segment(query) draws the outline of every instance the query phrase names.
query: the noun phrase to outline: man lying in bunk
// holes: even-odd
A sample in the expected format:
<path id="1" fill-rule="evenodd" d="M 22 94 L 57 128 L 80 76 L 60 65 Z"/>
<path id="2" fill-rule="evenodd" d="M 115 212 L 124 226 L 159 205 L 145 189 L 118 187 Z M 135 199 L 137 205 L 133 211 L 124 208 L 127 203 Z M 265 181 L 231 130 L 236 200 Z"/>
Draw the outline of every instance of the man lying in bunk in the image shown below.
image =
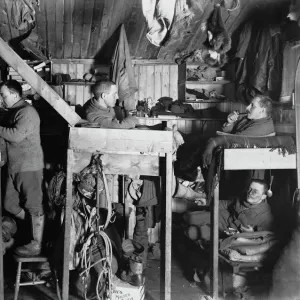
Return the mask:
<path id="1" fill-rule="evenodd" d="M 271 231 L 273 226 L 273 218 L 270 207 L 266 200 L 267 197 L 268 187 L 265 181 L 258 179 L 252 179 L 245 199 L 241 200 L 233 201 L 220 200 L 219 205 L 219 225 L 220 237 L 226 233 L 246 232 L 263 231 Z M 187 231 L 187 235 L 194 240 L 210 241 L 210 211 L 194 211 L 183 214 L 184 220 L 190 227 Z"/>
<path id="2" fill-rule="evenodd" d="M 98 125 L 103 128 L 114 129 L 129 129 L 134 128 L 138 122 L 137 118 L 129 115 L 122 120 L 118 120 L 114 109 L 118 98 L 118 88 L 114 82 L 110 81 L 99 81 L 94 84 L 93 89 L 93 93 L 94 97 L 89 100 L 84 104 L 83 109 L 84 116 L 89 122 L 94 123 Z"/>
<path id="3" fill-rule="evenodd" d="M 239 113 L 236 111 L 234 111 L 227 116 L 227 122 L 223 124 L 222 131 L 228 133 L 247 136 L 251 137 L 270 136 L 275 135 L 275 130 L 271 114 L 272 114 L 272 100 L 268 97 L 263 95 L 259 95 L 254 97 L 249 105 L 246 109 L 246 113 Z"/>

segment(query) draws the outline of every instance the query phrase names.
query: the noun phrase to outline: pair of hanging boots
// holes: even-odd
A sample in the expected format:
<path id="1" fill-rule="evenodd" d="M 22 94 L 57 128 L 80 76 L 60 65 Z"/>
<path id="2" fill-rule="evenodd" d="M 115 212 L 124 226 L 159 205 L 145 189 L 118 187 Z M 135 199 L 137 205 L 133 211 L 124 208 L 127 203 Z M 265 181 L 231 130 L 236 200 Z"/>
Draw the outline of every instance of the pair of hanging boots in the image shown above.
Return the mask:
<path id="1" fill-rule="evenodd" d="M 21 246 L 17 247 L 14 252 L 18 255 L 24 257 L 28 257 L 40 255 L 42 250 L 43 233 L 44 231 L 45 216 L 44 215 L 40 216 L 33 216 L 32 214 L 31 218 L 32 224 L 32 234 L 33 240 L 28 244 Z"/>

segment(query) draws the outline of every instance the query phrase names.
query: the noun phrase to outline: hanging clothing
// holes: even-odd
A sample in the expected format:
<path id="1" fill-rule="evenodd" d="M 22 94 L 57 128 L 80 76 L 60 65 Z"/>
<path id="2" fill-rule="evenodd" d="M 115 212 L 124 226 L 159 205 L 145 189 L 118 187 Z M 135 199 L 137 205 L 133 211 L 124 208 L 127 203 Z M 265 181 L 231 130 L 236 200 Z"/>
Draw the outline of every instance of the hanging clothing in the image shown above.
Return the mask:
<path id="1" fill-rule="evenodd" d="M 136 84 L 129 48 L 124 25 L 123 23 L 120 28 L 120 32 L 119 39 L 117 44 L 111 61 L 112 63 L 112 80 L 117 84 L 119 97 L 120 102 L 124 102 L 124 106 L 126 110 L 131 110 L 135 109 L 135 102 L 134 95 L 138 89 Z"/>
<path id="2" fill-rule="evenodd" d="M 283 57 L 283 66 L 282 85 L 280 99 L 281 102 L 286 102 L 291 101 L 292 94 L 294 90 L 295 84 L 296 69 L 297 69 L 298 62 L 300 58 L 300 43 L 295 44 L 294 42 L 287 42 L 284 48 Z"/>
<path id="3" fill-rule="evenodd" d="M 19 30 L 29 30 L 33 28 L 34 27 L 35 19 L 35 10 L 34 6 L 35 0 L 15 0 L 12 2 L 11 17 L 11 22 L 13 27 Z"/>
<path id="4" fill-rule="evenodd" d="M 253 97 L 247 97 L 247 95 L 252 95 L 258 92 L 262 94 L 270 96 L 274 101 L 278 101 L 279 99 L 281 88 L 282 64 L 282 57 L 280 33 L 277 28 L 265 27 L 255 23 L 251 26 L 249 25 L 244 29 L 243 34 L 248 45 L 246 50 L 242 44 L 244 41 L 241 35 L 240 42 L 238 47 L 239 51 L 236 56 L 242 59 L 238 65 L 236 80 L 240 86 L 238 88 L 239 96 L 243 98 L 238 100 L 248 102 Z"/>
<path id="5" fill-rule="evenodd" d="M 176 0 L 142 0 L 142 7 L 143 13 L 146 19 L 147 25 L 149 30 L 146 36 L 151 43 L 156 46 L 160 46 L 164 40 L 170 28 L 173 21 L 175 9 Z"/>

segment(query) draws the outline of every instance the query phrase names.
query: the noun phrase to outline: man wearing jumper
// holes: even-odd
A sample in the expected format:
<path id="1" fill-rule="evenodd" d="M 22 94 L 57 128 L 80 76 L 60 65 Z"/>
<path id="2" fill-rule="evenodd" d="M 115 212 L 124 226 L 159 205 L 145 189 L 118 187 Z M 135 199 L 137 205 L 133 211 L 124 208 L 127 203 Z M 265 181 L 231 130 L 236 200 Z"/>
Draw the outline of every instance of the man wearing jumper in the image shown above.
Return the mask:
<path id="1" fill-rule="evenodd" d="M 40 254 L 44 228 L 45 215 L 42 202 L 43 198 L 42 188 L 43 170 L 44 164 L 40 138 L 40 119 L 38 114 L 34 107 L 27 103 L 22 97 L 22 87 L 16 80 L 10 80 L 1 84 L 0 93 L 4 105 L 8 110 L 6 115 L 0 128 L 0 135 L 6 142 L 7 147 L 8 165 L 8 174 L 4 204 L 5 209 L 17 218 L 24 220 L 27 211 L 31 217 L 32 225 L 32 236 L 33 240 L 28 244 L 17 248 L 15 252 L 22 256 L 34 256 Z"/>
<path id="2" fill-rule="evenodd" d="M 100 127 L 111 129 L 130 129 L 135 127 L 138 122 L 137 118 L 132 116 L 128 116 L 120 122 L 117 118 L 114 109 L 116 102 L 118 98 L 118 89 L 115 83 L 111 81 L 100 81 L 95 83 L 93 87 L 93 91 L 94 97 L 89 100 L 84 104 L 83 109 L 85 115 L 84 117 L 90 122 L 96 123 L 100 125 Z"/>
<path id="3" fill-rule="evenodd" d="M 268 96 L 259 95 L 254 97 L 249 105 L 246 109 L 246 116 L 240 116 L 238 112 L 234 111 L 228 115 L 227 122 L 223 124 L 222 131 L 228 133 L 239 135 L 250 136 L 254 137 L 275 135 L 275 130 L 271 114 L 272 114 L 272 101 Z"/>

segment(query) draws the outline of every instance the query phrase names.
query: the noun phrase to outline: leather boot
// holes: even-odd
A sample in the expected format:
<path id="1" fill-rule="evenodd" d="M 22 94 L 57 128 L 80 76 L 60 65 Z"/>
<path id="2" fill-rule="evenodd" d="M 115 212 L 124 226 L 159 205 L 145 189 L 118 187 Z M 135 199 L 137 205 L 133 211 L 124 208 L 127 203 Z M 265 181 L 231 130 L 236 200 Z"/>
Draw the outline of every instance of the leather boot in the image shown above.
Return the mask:
<path id="1" fill-rule="evenodd" d="M 31 216 L 32 222 L 32 231 L 33 239 L 29 244 L 22 246 L 18 247 L 15 249 L 15 253 L 21 256 L 29 257 L 34 256 L 40 255 L 42 247 L 43 234 L 44 228 L 45 217 L 44 215 L 42 216 Z"/>

